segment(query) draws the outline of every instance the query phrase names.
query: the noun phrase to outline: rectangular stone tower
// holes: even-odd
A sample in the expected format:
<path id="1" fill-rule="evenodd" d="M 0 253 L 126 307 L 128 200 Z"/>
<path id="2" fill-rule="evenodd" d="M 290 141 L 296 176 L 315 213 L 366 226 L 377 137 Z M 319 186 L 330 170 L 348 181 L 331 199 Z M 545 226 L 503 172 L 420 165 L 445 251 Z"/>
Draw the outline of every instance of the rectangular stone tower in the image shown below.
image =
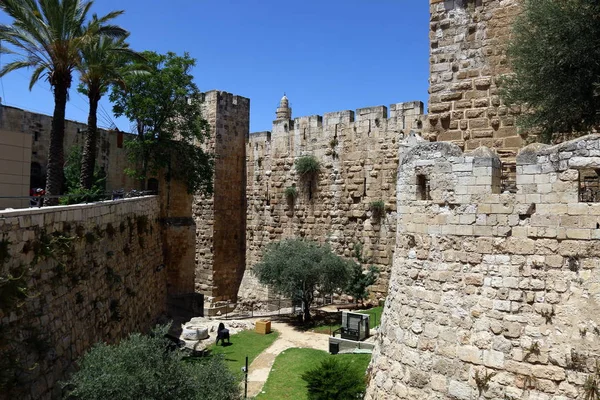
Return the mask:
<path id="1" fill-rule="evenodd" d="M 429 119 L 426 129 L 439 141 L 453 141 L 467 151 L 483 145 L 495 149 L 503 159 L 513 159 L 523 142 L 516 129 L 515 118 L 519 110 L 505 106 L 499 97 L 498 84 L 501 75 L 510 72 L 506 56 L 506 44 L 510 38 L 512 22 L 519 11 L 519 0 L 430 0 L 430 76 Z"/>
<path id="2" fill-rule="evenodd" d="M 196 290 L 208 296 L 208 300 L 221 301 L 225 300 L 236 301 L 238 289 L 245 269 L 246 191 L 246 143 L 249 133 L 249 99 L 221 91 L 211 91 L 204 94 L 203 117 L 209 122 L 211 131 L 207 149 L 215 154 L 214 192 L 212 196 L 195 196 L 193 210 L 196 223 Z"/>

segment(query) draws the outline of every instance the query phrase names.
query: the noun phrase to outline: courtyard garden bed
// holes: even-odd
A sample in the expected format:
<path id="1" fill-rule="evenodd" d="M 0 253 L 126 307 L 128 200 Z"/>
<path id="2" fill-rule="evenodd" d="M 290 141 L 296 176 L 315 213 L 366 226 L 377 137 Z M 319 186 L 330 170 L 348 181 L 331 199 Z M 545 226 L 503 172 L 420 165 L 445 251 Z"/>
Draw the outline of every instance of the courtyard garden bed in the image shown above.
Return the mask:
<path id="1" fill-rule="evenodd" d="M 289 399 L 298 400 L 307 399 L 307 395 L 306 382 L 300 377 L 306 372 L 318 366 L 320 362 L 329 357 L 335 357 L 344 362 L 346 362 L 365 373 L 371 358 L 371 354 L 347 354 L 331 355 L 324 351 L 312 349 L 300 348 L 291 348 L 278 355 L 275 361 L 266 383 L 261 392 L 256 398 L 258 400 L 282 400 Z"/>

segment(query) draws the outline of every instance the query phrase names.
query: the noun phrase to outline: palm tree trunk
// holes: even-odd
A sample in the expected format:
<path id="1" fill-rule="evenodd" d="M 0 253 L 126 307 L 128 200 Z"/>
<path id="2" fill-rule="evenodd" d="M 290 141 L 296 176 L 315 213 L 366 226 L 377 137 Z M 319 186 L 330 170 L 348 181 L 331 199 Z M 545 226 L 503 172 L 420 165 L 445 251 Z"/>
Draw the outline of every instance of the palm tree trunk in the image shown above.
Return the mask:
<path id="1" fill-rule="evenodd" d="M 89 105 L 88 126 L 83 148 L 80 178 L 80 185 L 85 189 L 91 189 L 93 182 L 96 158 L 97 138 L 97 111 L 99 99 L 100 97 L 90 91 L 89 98 Z"/>
<path id="2" fill-rule="evenodd" d="M 65 116 L 68 88 L 67 82 L 59 82 L 54 87 L 54 95 L 55 105 L 51 130 L 46 182 L 46 195 L 60 195 L 62 190 L 63 180 L 64 154 L 64 142 Z M 45 205 L 58 205 L 58 198 L 50 198 L 45 201 Z"/>

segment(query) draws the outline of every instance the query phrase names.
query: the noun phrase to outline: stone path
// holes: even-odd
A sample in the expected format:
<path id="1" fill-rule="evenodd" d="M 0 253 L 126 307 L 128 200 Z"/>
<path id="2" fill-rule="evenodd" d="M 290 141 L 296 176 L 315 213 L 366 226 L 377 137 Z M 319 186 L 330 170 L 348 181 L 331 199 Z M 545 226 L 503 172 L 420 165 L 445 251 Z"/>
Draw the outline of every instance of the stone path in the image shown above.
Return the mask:
<path id="1" fill-rule="evenodd" d="M 310 348 L 328 351 L 328 335 L 311 332 L 296 331 L 293 327 L 285 323 L 272 321 L 271 328 L 279 332 L 279 336 L 275 342 L 258 356 L 254 360 L 249 367 L 248 384 L 248 397 L 254 397 L 260 393 L 268 377 L 276 357 L 282 352 L 290 348 Z"/>

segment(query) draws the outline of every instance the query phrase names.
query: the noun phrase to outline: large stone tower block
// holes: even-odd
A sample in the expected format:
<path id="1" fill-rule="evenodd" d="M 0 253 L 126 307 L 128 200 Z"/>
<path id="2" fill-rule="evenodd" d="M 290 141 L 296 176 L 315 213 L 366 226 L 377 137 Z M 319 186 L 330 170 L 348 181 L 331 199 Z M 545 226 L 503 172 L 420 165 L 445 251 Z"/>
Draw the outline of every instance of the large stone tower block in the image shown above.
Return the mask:
<path id="1" fill-rule="evenodd" d="M 429 121 L 426 130 L 440 141 L 452 141 L 467 151 L 482 146 L 495 148 L 503 159 L 513 159 L 523 142 L 515 127 L 515 117 L 519 110 L 509 108 L 502 103 L 498 91 L 498 82 L 502 75 L 510 72 L 506 54 L 506 45 L 510 39 L 512 22 L 519 11 L 519 0 L 430 0 L 430 76 Z"/>
<path id="2" fill-rule="evenodd" d="M 194 196 L 194 215 L 197 224 L 196 239 L 196 290 L 218 301 L 227 300 L 236 301 L 237 293 L 245 268 L 246 191 L 246 143 L 249 133 L 249 99 L 219 91 L 211 91 L 204 94 L 203 117 L 208 120 L 211 128 L 210 140 L 207 144 L 208 150 L 214 153 L 215 157 L 214 196 Z"/>

